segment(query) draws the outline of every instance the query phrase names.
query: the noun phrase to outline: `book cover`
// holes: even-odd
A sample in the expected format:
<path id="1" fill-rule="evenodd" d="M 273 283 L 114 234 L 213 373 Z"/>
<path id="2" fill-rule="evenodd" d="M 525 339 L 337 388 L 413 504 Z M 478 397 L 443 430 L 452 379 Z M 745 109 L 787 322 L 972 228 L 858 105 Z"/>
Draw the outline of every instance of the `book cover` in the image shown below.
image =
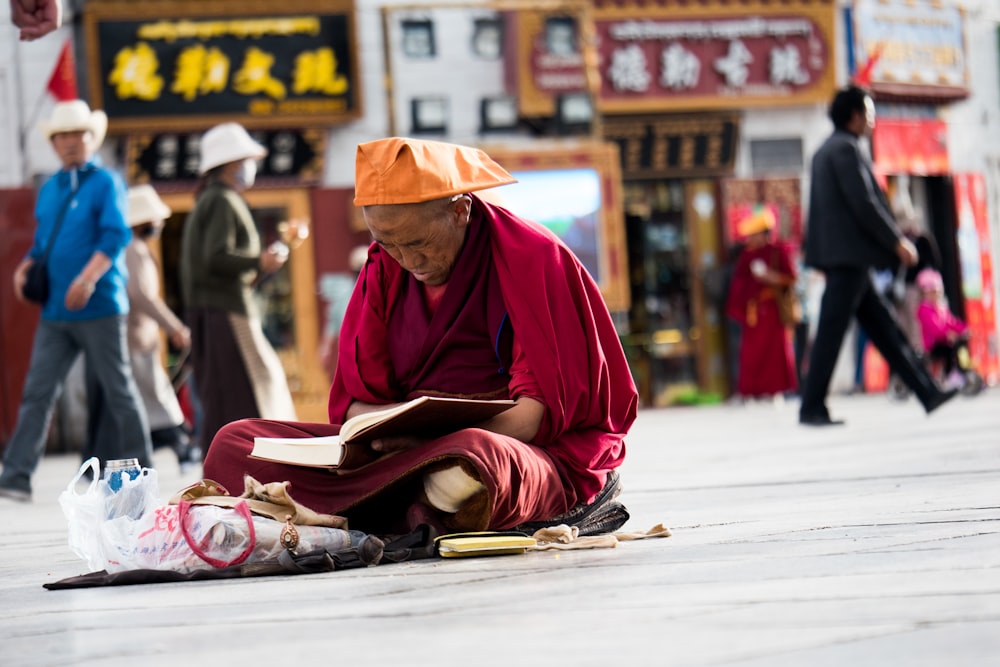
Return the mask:
<path id="1" fill-rule="evenodd" d="M 514 406 L 515 402 L 511 400 L 485 400 L 424 396 L 388 409 L 358 415 L 344 423 L 339 436 L 343 442 L 367 442 L 384 437 L 400 435 L 412 435 L 424 437 L 433 437 L 472 426 L 488 419 Z"/>
<path id="2" fill-rule="evenodd" d="M 499 532 L 491 531 L 463 533 L 444 535 L 435 539 L 440 557 L 463 557 L 520 554 L 526 552 L 527 548 L 536 545 L 536 540 L 523 533 L 512 531 Z"/>
<path id="3" fill-rule="evenodd" d="M 509 400 L 485 400 L 435 397 L 421 397 L 388 409 L 361 414 L 344 423 L 339 436 L 278 438 L 256 437 L 250 457 L 254 458 L 310 467 L 356 469 L 382 456 L 366 445 L 377 438 L 401 435 L 412 435 L 422 437 L 433 437 L 472 426 L 513 407 L 516 402 Z"/>

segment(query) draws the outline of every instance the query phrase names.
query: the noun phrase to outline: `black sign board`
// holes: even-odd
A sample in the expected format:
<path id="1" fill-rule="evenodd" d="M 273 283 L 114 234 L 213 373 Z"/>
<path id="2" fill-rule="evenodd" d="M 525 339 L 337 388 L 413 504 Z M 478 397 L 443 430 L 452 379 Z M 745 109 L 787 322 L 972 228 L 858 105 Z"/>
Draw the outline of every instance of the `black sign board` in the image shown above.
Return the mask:
<path id="1" fill-rule="evenodd" d="M 361 111 L 352 1 L 289 0 L 273 3 L 252 3 L 227 0 L 212 2 L 127 2 L 98 0 L 85 5 L 85 16 L 92 106 L 107 111 L 111 131 L 203 129 L 217 122 L 236 120 L 249 128 L 324 126 L 358 117 Z"/>
<path id="2" fill-rule="evenodd" d="M 602 130 L 607 140 L 618 144 L 621 157 L 623 179 L 632 179 L 722 175 L 732 173 L 738 141 L 739 120 L 735 113 L 707 113 L 694 115 L 636 116 L 605 116 Z"/>
<path id="3" fill-rule="evenodd" d="M 130 137 L 128 147 L 129 183 L 155 182 L 159 184 L 189 183 L 198 179 L 199 149 L 202 133 L 162 133 L 150 135 L 135 135 Z M 265 185 L 269 182 L 278 183 L 285 179 L 291 179 L 297 184 L 321 181 L 325 141 L 325 131 L 315 130 L 279 130 L 255 131 L 251 133 L 255 140 L 268 148 L 268 155 L 260 161 L 257 174 L 258 182 Z"/>

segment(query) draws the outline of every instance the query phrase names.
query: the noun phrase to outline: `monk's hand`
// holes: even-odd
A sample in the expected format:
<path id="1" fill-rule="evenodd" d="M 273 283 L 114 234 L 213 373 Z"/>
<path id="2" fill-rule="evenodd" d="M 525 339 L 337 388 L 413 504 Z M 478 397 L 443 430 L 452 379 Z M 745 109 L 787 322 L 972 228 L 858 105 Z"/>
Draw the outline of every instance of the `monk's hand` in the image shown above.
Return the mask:
<path id="1" fill-rule="evenodd" d="M 407 450 L 417 447 L 427 440 L 412 436 L 393 436 L 374 440 L 369 444 L 374 452 L 385 453 Z"/>

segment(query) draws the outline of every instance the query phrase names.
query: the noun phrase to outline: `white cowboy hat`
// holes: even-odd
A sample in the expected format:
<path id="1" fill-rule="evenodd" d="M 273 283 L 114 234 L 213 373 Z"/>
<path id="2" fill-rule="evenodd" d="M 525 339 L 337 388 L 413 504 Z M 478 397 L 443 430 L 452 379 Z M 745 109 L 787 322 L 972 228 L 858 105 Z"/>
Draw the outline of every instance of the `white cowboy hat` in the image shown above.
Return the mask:
<path id="1" fill-rule="evenodd" d="M 260 159 L 267 155 L 267 149 L 252 139 L 245 129 L 236 122 L 228 122 L 213 127 L 202 136 L 200 144 L 200 154 L 199 174 L 203 174 L 215 167 L 247 158 Z"/>
<path id="2" fill-rule="evenodd" d="M 170 217 L 172 211 L 160 198 L 152 185 L 144 184 L 131 187 L 128 192 L 128 214 L 127 218 L 130 228 L 146 223 L 165 220 Z"/>
<path id="3" fill-rule="evenodd" d="M 55 104 L 50 118 L 39 122 L 39 129 L 49 140 L 55 134 L 63 132 L 88 131 L 93 135 L 95 149 L 103 143 L 107 130 L 108 120 L 106 114 L 100 110 L 92 111 L 86 102 L 82 100 L 73 100 Z"/>

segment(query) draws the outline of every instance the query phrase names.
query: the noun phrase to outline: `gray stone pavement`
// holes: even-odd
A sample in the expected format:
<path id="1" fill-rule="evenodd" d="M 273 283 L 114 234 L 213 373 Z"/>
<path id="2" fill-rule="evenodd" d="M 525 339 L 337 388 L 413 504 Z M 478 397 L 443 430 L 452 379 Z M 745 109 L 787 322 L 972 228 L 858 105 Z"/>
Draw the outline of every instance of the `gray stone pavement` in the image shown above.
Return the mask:
<path id="1" fill-rule="evenodd" d="M 626 529 L 643 530 L 661 522 L 675 531 L 671 538 L 619 544 L 619 548 L 477 559 L 425 561 L 316 575 L 62 591 L 45 591 L 41 584 L 86 571 L 86 564 L 70 553 L 57 497 L 77 469 L 73 456 L 46 457 L 37 476 L 33 505 L 0 504 L 0 664 L 7 667 L 81 665 L 278 664 L 308 660 L 332 664 L 449 665 L 980 665 L 995 664 L 1000 650 L 1000 389 L 972 399 L 957 399 L 927 418 L 914 401 L 895 403 L 883 396 L 833 397 L 831 411 L 849 421 L 843 428 L 809 429 L 796 425 L 796 403 L 643 410 L 630 438 L 622 498 L 633 514 Z M 164 497 L 200 476 L 197 471 L 181 478 L 168 453 L 156 454 Z"/>

